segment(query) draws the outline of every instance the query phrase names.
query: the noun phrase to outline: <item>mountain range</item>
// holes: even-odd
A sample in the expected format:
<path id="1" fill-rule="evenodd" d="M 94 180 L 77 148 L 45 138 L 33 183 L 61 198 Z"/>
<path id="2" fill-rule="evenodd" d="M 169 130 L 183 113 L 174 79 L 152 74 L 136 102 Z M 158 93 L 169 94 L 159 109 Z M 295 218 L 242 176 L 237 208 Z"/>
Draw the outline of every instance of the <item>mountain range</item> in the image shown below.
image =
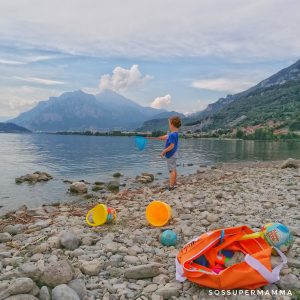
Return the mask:
<path id="1" fill-rule="evenodd" d="M 0 133 L 30 133 L 30 131 L 29 130 L 25 128 L 12 123 L 10 123 L 0 122 Z"/>
<path id="2" fill-rule="evenodd" d="M 275 123 L 277 127 L 285 127 L 292 131 L 300 131 L 300 59 L 297 62 L 255 85 L 245 91 L 233 95 L 229 95 L 211 104 L 204 110 L 189 116 L 183 119 L 183 131 L 211 131 L 217 129 L 225 129 L 232 130 L 239 127 L 268 126 Z M 163 130 L 162 124 L 164 124 L 163 120 L 151 120 L 144 123 L 140 130 Z"/>
<path id="3" fill-rule="evenodd" d="M 96 95 L 89 94 L 80 90 L 72 92 L 66 92 L 58 97 L 51 97 L 46 101 L 39 102 L 36 107 L 20 115 L 16 118 L 9 121 L 34 131 L 43 131 L 47 132 L 66 131 L 100 130 L 132 130 L 140 126 L 144 122 L 150 119 L 157 119 L 169 117 L 175 112 L 169 112 L 163 109 L 157 109 L 149 107 L 144 107 L 110 90 L 106 90 Z"/>
<path id="4" fill-rule="evenodd" d="M 196 130 L 207 131 L 217 129 L 231 129 L 239 127 L 243 127 L 264 126 L 271 123 L 276 123 L 276 126 L 289 128 L 291 130 L 297 129 L 300 121 L 300 59 L 297 62 L 273 75 L 247 90 L 243 92 L 233 95 L 229 95 L 208 106 L 205 110 L 189 118 L 185 119 L 185 124 Z"/>
<path id="5" fill-rule="evenodd" d="M 144 107 L 108 89 L 96 95 L 89 94 L 82 91 L 67 92 L 58 97 L 51 97 L 46 101 L 39 102 L 37 106 L 30 110 L 21 114 L 16 118 L 8 121 L 35 131 L 43 131 L 50 132 L 61 131 L 108 130 L 129 130 L 150 131 L 167 129 L 167 118 L 172 115 L 177 114 L 182 117 L 184 130 L 199 131 L 208 131 L 218 129 L 227 129 L 231 130 L 238 127 L 261 126 L 270 122 L 275 122 L 292 130 L 300 130 L 300 60 L 245 91 L 233 95 L 229 95 L 209 105 L 205 110 L 186 117 L 182 114 L 149 107 Z"/>

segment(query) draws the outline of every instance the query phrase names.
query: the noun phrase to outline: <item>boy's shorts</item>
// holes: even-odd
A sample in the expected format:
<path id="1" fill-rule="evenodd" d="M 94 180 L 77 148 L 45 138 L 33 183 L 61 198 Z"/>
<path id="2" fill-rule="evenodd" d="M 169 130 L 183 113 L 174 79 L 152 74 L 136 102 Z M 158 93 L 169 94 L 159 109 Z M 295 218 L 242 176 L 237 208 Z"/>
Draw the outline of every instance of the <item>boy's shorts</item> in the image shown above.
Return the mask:
<path id="1" fill-rule="evenodd" d="M 167 162 L 168 171 L 171 172 L 174 170 L 176 170 L 177 159 L 177 155 L 176 155 L 177 153 L 174 154 L 174 155 L 169 158 L 166 158 Z"/>

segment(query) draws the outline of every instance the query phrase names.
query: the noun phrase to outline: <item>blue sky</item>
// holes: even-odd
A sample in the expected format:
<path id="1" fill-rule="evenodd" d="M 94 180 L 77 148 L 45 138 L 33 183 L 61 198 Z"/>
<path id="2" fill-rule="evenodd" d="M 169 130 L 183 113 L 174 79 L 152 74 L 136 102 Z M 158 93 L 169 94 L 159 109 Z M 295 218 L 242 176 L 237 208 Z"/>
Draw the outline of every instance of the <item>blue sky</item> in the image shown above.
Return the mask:
<path id="1" fill-rule="evenodd" d="M 185 113 L 195 112 L 205 108 L 207 104 L 215 101 L 221 97 L 244 90 L 283 68 L 288 66 L 300 58 L 300 2 L 296 0 L 255 0 L 247 2 L 242 0 L 150 0 L 113 0 L 109 1 L 55 0 L 15 0 L 0 2 L 0 121 L 9 119 L 34 106 L 38 101 L 45 100 L 50 96 L 57 96 L 64 92 L 80 89 L 92 93 L 97 93 L 106 88 L 110 88 L 144 106 L 160 107 Z"/>

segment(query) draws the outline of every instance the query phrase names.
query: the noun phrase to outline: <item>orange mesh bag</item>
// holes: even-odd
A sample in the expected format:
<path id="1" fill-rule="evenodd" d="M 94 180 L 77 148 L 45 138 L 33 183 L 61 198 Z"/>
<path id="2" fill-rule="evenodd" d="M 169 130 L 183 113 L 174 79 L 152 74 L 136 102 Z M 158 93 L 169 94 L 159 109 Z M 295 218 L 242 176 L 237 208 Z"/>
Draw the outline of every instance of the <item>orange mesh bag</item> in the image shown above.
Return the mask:
<path id="1" fill-rule="evenodd" d="M 202 286 L 218 289 L 255 289 L 280 280 L 280 270 L 287 261 L 285 256 L 282 252 L 275 248 L 283 261 L 272 270 L 270 258 L 272 249 L 266 241 L 262 238 L 244 240 L 240 240 L 243 235 L 254 233 L 248 226 L 236 227 L 221 229 L 205 233 L 190 242 L 181 249 L 176 258 L 176 279 L 180 281 L 188 280 Z M 245 254 L 244 261 L 235 264 L 226 268 L 219 273 L 215 273 L 212 268 L 200 265 L 194 262 L 194 260 L 204 255 L 210 266 L 214 265 L 218 254 L 223 249 L 234 251 L 239 251 Z M 222 243 L 220 243 L 222 234 Z"/>

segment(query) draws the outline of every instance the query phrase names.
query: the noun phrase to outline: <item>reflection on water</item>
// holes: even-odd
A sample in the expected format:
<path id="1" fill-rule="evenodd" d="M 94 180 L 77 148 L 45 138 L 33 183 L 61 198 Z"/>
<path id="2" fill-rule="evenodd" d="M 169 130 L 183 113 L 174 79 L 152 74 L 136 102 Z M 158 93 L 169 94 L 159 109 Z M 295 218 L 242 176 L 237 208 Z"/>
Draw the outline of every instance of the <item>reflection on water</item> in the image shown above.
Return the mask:
<path id="1" fill-rule="evenodd" d="M 84 179 L 92 182 L 96 180 L 111 180 L 114 172 L 118 171 L 132 178 L 143 171 L 154 173 L 163 172 L 162 179 L 167 175 L 165 163 L 159 156 L 163 145 L 160 141 L 150 141 L 144 151 L 138 151 L 135 146 L 133 137 L 101 137 L 79 136 L 69 136 L 38 134 L 25 135 L 11 134 L 0 134 L 0 168 L 1 172 L 0 185 L 0 205 L 4 206 L 1 210 L 18 207 L 22 202 L 34 206 L 44 203 L 68 199 L 65 194 L 67 189 L 66 185 L 62 183 L 62 179 L 68 179 L 75 180 Z M 183 174 L 195 171 L 200 164 L 210 164 L 218 162 L 229 162 L 285 159 L 289 157 L 300 158 L 300 143 L 295 141 L 280 142 L 225 140 L 181 139 L 179 151 L 179 172 Z M 48 172 L 56 178 L 48 183 L 40 183 L 33 186 L 28 184 L 16 185 L 14 181 L 15 177 L 38 170 Z M 186 167 L 187 163 L 193 163 L 194 167 Z"/>

